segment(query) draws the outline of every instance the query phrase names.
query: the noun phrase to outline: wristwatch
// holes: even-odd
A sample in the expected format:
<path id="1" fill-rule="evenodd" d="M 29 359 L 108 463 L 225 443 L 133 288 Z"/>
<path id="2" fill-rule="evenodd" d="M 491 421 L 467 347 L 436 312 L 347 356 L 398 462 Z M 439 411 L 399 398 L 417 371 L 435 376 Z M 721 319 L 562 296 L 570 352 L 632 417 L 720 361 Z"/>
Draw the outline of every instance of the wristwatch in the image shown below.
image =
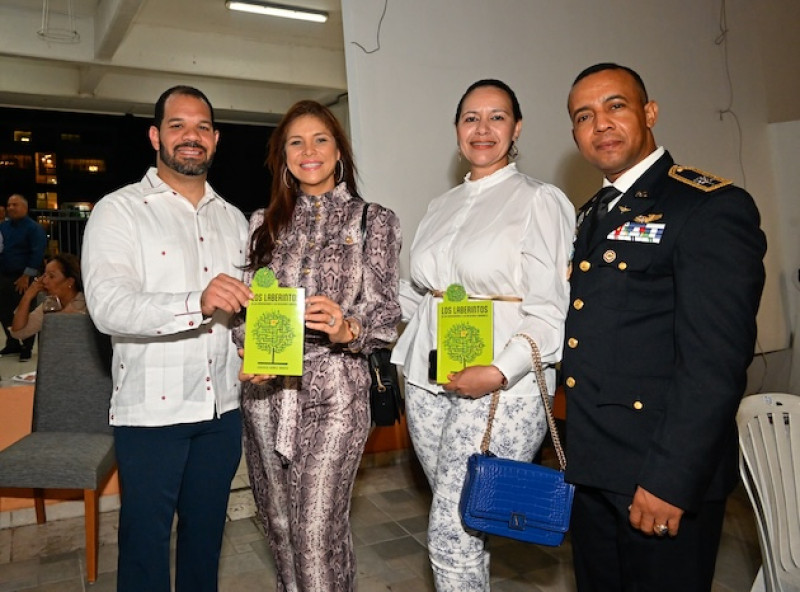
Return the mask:
<path id="1" fill-rule="evenodd" d="M 506 376 L 497 367 L 498 366 L 493 366 L 498 369 L 502 378 L 500 387 L 498 388 L 503 389 L 507 388 L 508 384 L 508 380 Z"/>
<path id="2" fill-rule="evenodd" d="M 353 337 L 350 343 L 357 341 L 360 336 L 362 332 L 362 327 L 359 321 L 351 316 L 347 318 L 343 319 L 343 321 L 351 333 Z"/>

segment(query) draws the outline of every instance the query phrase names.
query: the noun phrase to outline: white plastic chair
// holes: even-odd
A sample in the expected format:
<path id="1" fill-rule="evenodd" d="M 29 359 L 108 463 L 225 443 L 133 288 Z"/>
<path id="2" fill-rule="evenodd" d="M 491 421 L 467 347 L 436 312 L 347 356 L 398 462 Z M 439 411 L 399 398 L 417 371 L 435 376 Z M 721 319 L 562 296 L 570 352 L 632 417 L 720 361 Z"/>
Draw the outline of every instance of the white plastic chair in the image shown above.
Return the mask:
<path id="1" fill-rule="evenodd" d="M 740 473 L 755 512 L 763 563 L 752 589 L 770 592 L 800 592 L 800 519 L 799 515 L 800 497 L 800 396 L 780 393 L 767 393 L 748 396 L 742 400 L 737 415 L 740 450 Z"/>

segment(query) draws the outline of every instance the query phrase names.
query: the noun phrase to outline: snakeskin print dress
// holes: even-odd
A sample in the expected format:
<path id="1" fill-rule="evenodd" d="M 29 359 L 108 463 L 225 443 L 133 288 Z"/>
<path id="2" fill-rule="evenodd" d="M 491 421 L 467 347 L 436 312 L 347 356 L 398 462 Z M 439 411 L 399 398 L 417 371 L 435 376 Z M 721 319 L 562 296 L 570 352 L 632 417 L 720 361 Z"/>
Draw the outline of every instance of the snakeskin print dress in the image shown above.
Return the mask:
<path id="1" fill-rule="evenodd" d="M 278 237 L 271 266 L 281 285 L 306 288 L 306 297 L 322 293 L 341 305 L 344 316 L 358 318 L 364 330 L 354 344 L 331 344 L 326 335 L 306 331 L 303 377 L 278 377 L 262 385 L 244 384 L 242 396 L 245 453 L 254 497 L 277 567 L 277 591 L 351 591 L 355 589 L 356 570 L 349 518 L 352 489 L 370 426 L 368 395 L 370 379 L 364 354 L 395 341 L 400 312 L 397 295 L 400 236 L 399 221 L 393 212 L 374 203 L 368 206 L 366 238 L 362 243 L 361 220 L 365 202 L 349 194 L 342 183 L 331 192 L 316 197 L 299 195 L 290 226 Z M 254 212 L 250 224 L 250 234 L 264 222 L 264 211 Z M 241 348 L 245 333 L 241 324 L 234 329 L 234 339 Z M 253 273 L 247 273 L 244 281 L 249 283 Z M 348 348 L 360 349 L 361 354 L 352 353 Z"/>

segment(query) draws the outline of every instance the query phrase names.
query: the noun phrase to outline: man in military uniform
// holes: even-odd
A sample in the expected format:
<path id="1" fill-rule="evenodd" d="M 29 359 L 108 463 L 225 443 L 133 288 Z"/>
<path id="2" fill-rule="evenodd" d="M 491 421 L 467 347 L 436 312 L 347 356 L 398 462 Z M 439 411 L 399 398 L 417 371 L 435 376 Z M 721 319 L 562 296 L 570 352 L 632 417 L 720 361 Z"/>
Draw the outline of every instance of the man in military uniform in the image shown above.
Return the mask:
<path id="1" fill-rule="evenodd" d="M 756 207 L 749 193 L 716 176 L 674 164 L 670 154 L 656 144 L 652 133 L 659 107 L 649 99 L 641 78 L 631 69 L 614 64 L 597 64 L 578 74 L 567 100 L 575 141 L 583 157 L 604 174 L 604 189 L 581 208 L 571 275 L 571 304 L 567 320 L 563 369 L 567 399 L 567 479 L 577 485 L 572 518 L 572 544 L 579 591 L 707 591 L 711 588 L 726 499 L 737 482 L 737 437 L 735 414 L 746 386 L 746 371 L 754 352 L 757 312 L 764 281 L 763 256 L 767 247 Z"/>

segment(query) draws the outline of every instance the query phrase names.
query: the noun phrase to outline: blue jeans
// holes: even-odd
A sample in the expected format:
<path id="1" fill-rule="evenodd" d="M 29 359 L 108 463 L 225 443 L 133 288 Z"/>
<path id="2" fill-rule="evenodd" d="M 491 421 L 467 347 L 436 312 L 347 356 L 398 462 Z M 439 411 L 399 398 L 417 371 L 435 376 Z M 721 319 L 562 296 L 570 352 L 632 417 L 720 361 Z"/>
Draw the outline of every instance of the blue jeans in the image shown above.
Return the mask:
<path id="1" fill-rule="evenodd" d="M 241 458 L 241 413 L 236 409 L 209 421 L 160 427 L 114 427 L 114 434 L 121 490 L 121 504 L 119 524 L 118 592 L 170 592 L 170 534 L 174 516 L 177 511 L 176 592 L 216 592 L 219 559 L 231 482 Z"/>

